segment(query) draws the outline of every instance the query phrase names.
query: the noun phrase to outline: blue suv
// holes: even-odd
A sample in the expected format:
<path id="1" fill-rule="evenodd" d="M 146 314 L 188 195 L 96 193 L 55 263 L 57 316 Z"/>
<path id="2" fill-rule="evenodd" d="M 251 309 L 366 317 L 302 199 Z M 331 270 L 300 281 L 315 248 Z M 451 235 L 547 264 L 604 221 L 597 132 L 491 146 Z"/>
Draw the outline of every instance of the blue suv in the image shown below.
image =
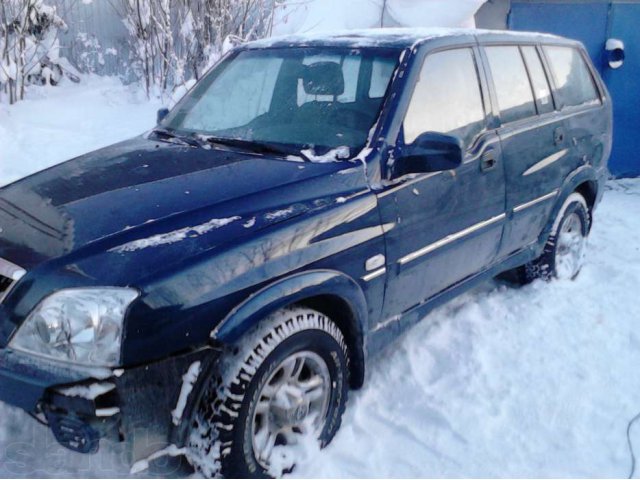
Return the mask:
<path id="1" fill-rule="evenodd" d="M 157 127 L 145 135 L 96 151 L 20 180 L 0 190 L 0 400 L 23 409 L 48 426 L 62 445 L 85 454 L 97 451 L 101 437 L 126 442 L 133 462 L 161 451 L 184 453 L 201 474 L 251 477 L 281 474 L 295 466 L 282 461 L 309 434 L 326 445 L 339 428 L 349 390 L 361 387 L 368 361 L 436 306 L 487 279 L 506 272 L 523 283 L 538 278 L 574 278 L 580 270 L 593 212 L 602 195 L 612 137 L 611 100 L 580 43 L 549 35 L 467 30 L 370 30 L 322 36 L 286 37 L 245 44 L 227 54 L 171 111 L 160 110 Z"/>

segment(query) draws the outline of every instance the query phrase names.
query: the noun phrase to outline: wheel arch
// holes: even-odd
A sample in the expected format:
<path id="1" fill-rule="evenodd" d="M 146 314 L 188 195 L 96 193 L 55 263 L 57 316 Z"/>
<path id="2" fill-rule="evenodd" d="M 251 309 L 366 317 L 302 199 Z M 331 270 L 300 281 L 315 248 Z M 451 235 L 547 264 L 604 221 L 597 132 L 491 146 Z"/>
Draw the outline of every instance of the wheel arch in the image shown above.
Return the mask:
<path id="1" fill-rule="evenodd" d="M 555 221 L 562 209 L 567 198 L 574 193 L 579 193 L 584 197 L 588 207 L 590 220 L 597 201 L 600 186 L 597 174 L 593 167 L 586 165 L 575 170 L 567 176 L 560 189 L 553 208 L 550 213 L 548 222 L 539 239 L 539 245 L 544 245 L 552 232 Z M 591 220 L 589 224 L 592 224 Z"/>
<path id="2" fill-rule="evenodd" d="M 232 310 L 212 332 L 211 337 L 214 341 L 226 344 L 232 344 L 271 314 L 283 308 L 293 305 L 301 305 L 319 311 L 334 321 L 344 335 L 349 350 L 350 360 L 350 384 L 352 388 L 359 388 L 364 381 L 365 363 L 364 338 L 366 330 L 368 311 L 365 296 L 358 284 L 345 274 L 331 270 L 314 270 L 293 275 L 277 281 L 256 292 Z"/>
<path id="3" fill-rule="evenodd" d="M 598 194 L 598 182 L 595 180 L 585 180 L 579 184 L 575 187 L 574 192 L 580 193 L 585 199 L 587 203 L 589 216 L 589 231 L 592 224 L 593 216 L 593 212 L 595 207 L 596 201 Z"/>

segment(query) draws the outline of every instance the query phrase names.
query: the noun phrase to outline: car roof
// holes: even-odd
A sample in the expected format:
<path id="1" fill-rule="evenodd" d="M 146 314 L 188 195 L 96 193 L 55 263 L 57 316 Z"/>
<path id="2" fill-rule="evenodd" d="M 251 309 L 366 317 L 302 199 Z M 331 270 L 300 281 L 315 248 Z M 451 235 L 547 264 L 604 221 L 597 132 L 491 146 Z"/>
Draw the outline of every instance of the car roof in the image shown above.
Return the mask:
<path id="1" fill-rule="evenodd" d="M 434 39 L 461 37 L 475 37 L 482 41 L 517 41 L 530 42 L 551 41 L 555 43 L 575 43 L 561 37 L 543 33 L 494 30 L 447 28 L 377 28 L 368 29 L 300 34 L 289 35 L 269 38 L 246 43 L 242 47 L 251 49 L 296 47 L 307 46 L 327 46 L 351 48 L 369 47 L 388 48 L 407 48 Z"/>

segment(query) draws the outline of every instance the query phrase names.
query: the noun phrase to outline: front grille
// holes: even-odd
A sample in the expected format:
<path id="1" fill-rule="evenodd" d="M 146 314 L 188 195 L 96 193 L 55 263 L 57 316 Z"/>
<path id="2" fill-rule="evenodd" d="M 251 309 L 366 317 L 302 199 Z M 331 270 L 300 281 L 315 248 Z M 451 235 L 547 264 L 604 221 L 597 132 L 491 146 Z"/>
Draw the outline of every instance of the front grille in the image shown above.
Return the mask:
<path id="1" fill-rule="evenodd" d="M 21 278 L 25 275 L 26 271 L 14 264 L 4 259 L 0 258 L 0 304 L 9 291 L 12 286 Z"/>

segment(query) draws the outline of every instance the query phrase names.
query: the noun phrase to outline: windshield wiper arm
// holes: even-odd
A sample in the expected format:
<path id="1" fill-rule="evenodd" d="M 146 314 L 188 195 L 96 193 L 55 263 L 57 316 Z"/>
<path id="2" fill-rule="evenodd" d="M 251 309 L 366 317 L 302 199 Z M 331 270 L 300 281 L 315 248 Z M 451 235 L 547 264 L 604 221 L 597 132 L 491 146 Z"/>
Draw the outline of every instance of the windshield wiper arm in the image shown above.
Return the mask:
<path id="1" fill-rule="evenodd" d="M 310 161 L 308 157 L 298 149 L 294 147 L 289 147 L 279 144 L 268 142 L 256 141 L 223 137 L 207 136 L 203 135 L 199 137 L 205 141 L 212 144 L 217 144 L 248 149 L 255 152 L 266 153 L 271 153 L 288 156 L 290 155 L 299 157 L 307 161 Z"/>
<path id="2" fill-rule="evenodd" d="M 162 137 L 165 139 L 177 140 L 182 143 L 189 146 L 196 147 L 200 147 L 202 146 L 196 139 L 180 135 L 170 130 L 156 128 L 151 131 L 157 136 Z"/>

